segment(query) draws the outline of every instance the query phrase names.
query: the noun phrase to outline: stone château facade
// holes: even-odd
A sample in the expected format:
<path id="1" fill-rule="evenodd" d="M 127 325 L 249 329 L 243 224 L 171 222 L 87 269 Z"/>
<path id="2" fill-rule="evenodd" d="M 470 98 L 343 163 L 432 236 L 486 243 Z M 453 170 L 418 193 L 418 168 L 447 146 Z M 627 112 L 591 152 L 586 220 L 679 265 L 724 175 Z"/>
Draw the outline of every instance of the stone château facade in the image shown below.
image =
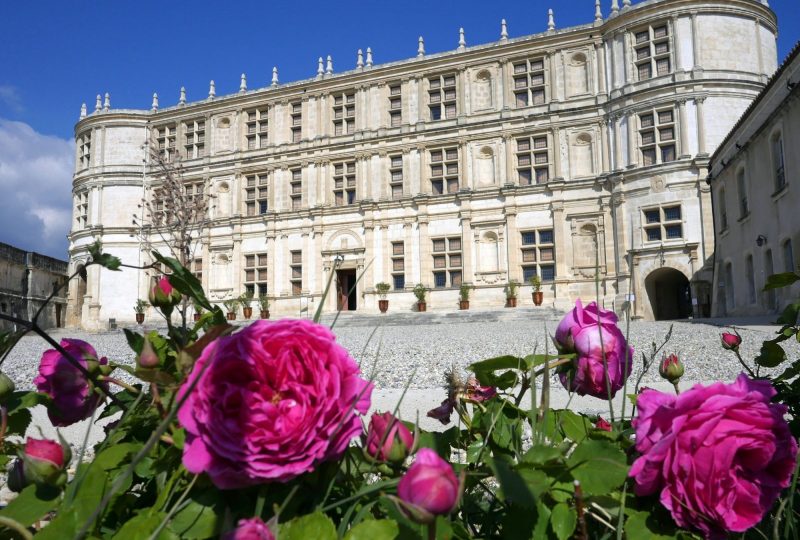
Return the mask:
<path id="1" fill-rule="evenodd" d="M 192 265 L 213 300 L 220 302 L 249 290 L 270 295 L 275 316 L 314 313 L 336 260 L 341 260 L 336 281 L 346 290 L 363 273 L 345 307 L 362 311 L 377 312 L 376 282 L 391 283 L 390 311 L 412 309 L 416 282 L 429 286 L 428 309 L 456 310 L 459 283 L 473 284 L 472 306 L 503 306 L 508 280 L 524 282 L 535 273 L 542 277 L 545 305 L 566 309 L 577 298 L 594 299 L 597 262 L 601 302 L 618 311 L 629 301 L 634 316 L 657 319 L 709 313 L 714 235 L 709 189 L 705 182 L 709 156 L 776 69 L 776 18 L 763 0 L 651 0 L 634 4 L 614 1 L 606 18 L 596 3 L 593 23 L 557 30 L 551 14 L 546 32 L 510 39 L 503 21 L 498 42 L 466 47 L 463 30 L 456 50 L 427 55 L 421 37 L 417 57 L 379 65 L 359 54 L 356 69 L 335 74 L 331 59 L 320 59 L 315 78 L 279 84 L 276 68 L 269 86 L 250 90 L 243 75 L 240 93 L 216 97 L 213 82 L 207 99 L 187 103 L 183 90 L 178 105 L 160 109 L 155 95 L 151 110 L 112 110 L 108 97 L 76 124 L 77 162 L 74 185 L 75 212 L 70 240 L 70 263 L 73 270 L 86 262 L 88 244 L 100 239 L 105 250 L 132 264 L 151 262 L 132 219 L 143 197 L 152 201 L 158 180 L 146 149 L 148 144 L 181 159 L 187 189 L 212 196 L 206 225 L 197 236 Z M 146 295 L 151 271 L 112 272 L 89 266 L 86 280 L 71 284 L 70 321 L 88 328 L 104 327 L 109 319 L 134 320 L 133 303 Z M 529 285 L 520 290 L 520 305 L 531 304 Z M 337 294 L 330 294 L 322 309 L 336 310 Z"/>

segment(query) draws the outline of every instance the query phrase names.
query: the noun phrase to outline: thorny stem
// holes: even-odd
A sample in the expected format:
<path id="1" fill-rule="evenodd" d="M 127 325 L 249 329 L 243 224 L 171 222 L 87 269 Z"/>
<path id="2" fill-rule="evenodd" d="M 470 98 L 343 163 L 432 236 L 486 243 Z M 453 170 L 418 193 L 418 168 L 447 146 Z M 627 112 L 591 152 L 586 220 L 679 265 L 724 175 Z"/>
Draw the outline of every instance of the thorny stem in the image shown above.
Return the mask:
<path id="1" fill-rule="evenodd" d="M 136 395 L 140 393 L 140 390 L 116 378 L 108 376 L 101 376 L 99 380 L 108 382 L 112 384 L 115 384 L 127 390 Z"/>
<path id="2" fill-rule="evenodd" d="M 676 381 L 672 383 L 675 391 L 676 395 L 680 395 L 679 381 Z"/>
<path id="3" fill-rule="evenodd" d="M 576 507 L 579 534 L 576 536 L 581 540 L 588 540 L 588 533 L 585 519 L 584 504 L 581 486 L 579 480 L 574 480 L 574 496 Z"/>
<path id="4" fill-rule="evenodd" d="M 752 378 L 756 378 L 757 376 L 752 370 L 745 362 L 741 356 L 739 352 L 738 348 L 734 349 L 733 350 L 733 351 L 738 360 Z"/>
<path id="5" fill-rule="evenodd" d="M 152 402 L 155 406 L 159 413 L 162 418 L 166 417 L 166 412 L 163 406 L 157 384 L 155 383 L 151 383 Z"/>
<path id="6" fill-rule="evenodd" d="M 436 522 L 434 518 L 434 521 L 428 525 L 428 539 L 431 540 L 435 540 L 436 538 Z"/>

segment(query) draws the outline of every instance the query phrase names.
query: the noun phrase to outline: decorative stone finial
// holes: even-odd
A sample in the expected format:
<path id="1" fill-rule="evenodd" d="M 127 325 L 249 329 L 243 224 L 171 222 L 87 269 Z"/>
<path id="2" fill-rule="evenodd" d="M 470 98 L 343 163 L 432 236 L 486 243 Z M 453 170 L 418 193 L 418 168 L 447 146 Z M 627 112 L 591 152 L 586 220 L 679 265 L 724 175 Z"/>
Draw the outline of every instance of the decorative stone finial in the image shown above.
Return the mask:
<path id="1" fill-rule="evenodd" d="M 215 98 L 216 94 L 215 88 L 215 84 L 214 80 L 211 80 L 210 82 L 208 98 L 209 100 L 213 100 Z"/>
<path id="2" fill-rule="evenodd" d="M 186 103 L 186 90 L 184 86 L 180 87 L 180 91 L 179 106 L 184 106 Z"/>
<path id="3" fill-rule="evenodd" d="M 318 60 L 317 79 L 321 79 L 324 75 L 323 58 L 321 57 L 320 56 Z"/>
<path id="4" fill-rule="evenodd" d="M 362 69 L 364 64 L 363 60 L 363 56 L 362 49 L 358 49 L 357 54 L 357 61 L 356 66 L 358 70 Z"/>
<path id="5" fill-rule="evenodd" d="M 371 68 L 373 64 L 373 60 L 372 51 L 370 47 L 367 47 L 366 58 L 366 68 L 369 69 Z"/>
<path id="6" fill-rule="evenodd" d="M 623 9 L 628 8 L 631 6 L 631 0 L 623 0 L 622 7 Z"/>
<path id="7" fill-rule="evenodd" d="M 619 7 L 618 0 L 612 0 L 611 9 L 611 15 L 612 17 L 617 15 L 619 11 Z"/>
<path id="8" fill-rule="evenodd" d="M 417 57 L 420 58 L 424 57 L 425 55 L 424 40 L 422 36 L 419 36 L 418 41 L 418 46 Z"/>
<path id="9" fill-rule="evenodd" d="M 602 13 L 601 9 L 600 0 L 595 0 L 595 23 L 602 23 L 603 18 L 602 17 Z"/>
<path id="10" fill-rule="evenodd" d="M 501 19 L 501 26 L 500 41 L 504 42 L 508 40 L 507 24 L 505 19 Z"/>
<path id="11" fill-rule="evenodd" d="M 87 108 L 86 103 L 82 103 L 80 111 L 80 118 L 85 118 L 87 115 Z"/>
<path id="12" fill-rule="evenodd" d="M 554 31 L 555 27 L 554 16 L 553 9 L 548 9 L 548 31 Z"/>
<path id="13" fill-rule="evenodd" d="M 107 91 L 105 94 L 103 106 L 104 113 L 109 111 L 111 107 L 110 100 L 110 95 Z"/>
<path id="14" fill-rule="evenodd" d="M 157 93 L 154 93 L 153 96 L 151 108 L 152 112 L 156 112 L 158 110 L 159 106 L 158 96 Z"/>
<path id="15" fill-rule="evenodd" d="M 101 100 L 102 99 L 100 94 L 97 94 L 96 99 L 95 112 L 97 112 L 101 111 L 102 107 Z"/>
<path id="16" fill-rule="evenodd" d="M 243 72 L 241 75 L 240 84 L 240 90 L 239 88 L 240 93 L 245 93 L 247 90 L 247 85 L 246 76 Z"/>
<path id="17" fill-rule="evenodd" d="M 272 79 L 271 83 L 273 87 L 277 86 L 279 81 L 278 76 L 278 68 L 275 66 L 272 71 Z"/>
<path id="18" fill-rule="evenodd" d="M 331 75 L 333 72 L 333 66 L 332 59 L 331 55 L 327 55 L 326 64 L 326 69 L 325 71 L 326 75 Z"/>
<path id="19" fill-rule="evenodd" d="M 459 37 L 458 48 L 457 50 L 461 51 L 465 50 L 466 47 L 465 34 L 463 27 L 459 28 Z"/>

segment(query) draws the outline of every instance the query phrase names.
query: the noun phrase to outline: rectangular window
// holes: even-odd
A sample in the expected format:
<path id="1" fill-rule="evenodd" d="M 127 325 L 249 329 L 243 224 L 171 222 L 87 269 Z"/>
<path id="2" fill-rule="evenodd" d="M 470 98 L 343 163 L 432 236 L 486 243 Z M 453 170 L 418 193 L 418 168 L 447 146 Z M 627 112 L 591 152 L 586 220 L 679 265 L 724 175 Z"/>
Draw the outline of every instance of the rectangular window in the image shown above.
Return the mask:
<path id="1" fill-rule="evenodd" d="M 724 231 L 728 226 L 727 209 L 726 207 L 725 192 L 724 188 L 721 188 L 718 195 L 717 200 L 717 205 L 719 209 L 720 221 L 720 230 Z"/>
<path id="2" fill-rule="evenodd" d="M 290 169 L 291 177 L 289 187 L 289 192 L 291 208 L 293 210 L 297 210 L 302 208 L 302 168 Z"/>
<path id="3" fill-rule="evenodd" d="M 177 131 L 176 126 L 173 124 L 155 128 L 156 138 L 155 143 L 159 153 L 164 159 L 168 161 L 172 159 L 176 156 L 176 149 Z"/>
<path id="4" fill-rule="evenodd" d="M 646 80 L 656 76 L 669 75 L 672 71 L 672 61 L 671 57 L 669 27 L 665 24 L 651 25 L 634 33 L 635 49 L 636 72 L 640 81 Z"/>
<path id="5" fill-rule="evenodd" d="M 517 148 L 516 159 L 516 165 L 518 181 L 520 185 L 529 185 L 533 183 L 540 184 L 547 183 L 549 179 L 549 171 L 550 157 L 548 147 L 548 139 L 546 134 L 516 139 Z"/>
<path id="6" fill-rule="evenodd" d="M 545 104 L 546 100 L 544 58 L 535 58 L 513 63 L 513 84 L 516 107 L 522 107 Z"/>
<path id="7" fill-rule="evenodd" d="M 405 286 L 405 276 L 404 271 L 405 267 L 404 248 L 404 242 L 391 242 L 392 250 L 392 279 L 394 287 L 394 290 L 404 290 Z"/>
<path id="8" fill-rule="evenodd" d="M 333 188 L 335 205 L 340 206 L 354 204 L 356 201 L 356 166 L 355 161 L 337 163 L 333 165 L 334 171 L 333 177 L 334 189 Z"/>
<path id="9" fill-rule="evenodd" d="M 302 137 L 302 102 L 295 102 L 290 105 L 290 120 L 291 138 L 291 142 L 295 143 L 300 141 Z"/>
<path id="10" fill-rule="evenodd" d="M 188 159 L 198 158 L 205 155 L 205 119 L 190 120 L 183 123 L 184 135 L 184 156 Z"/>
<path id="11" fill-rule="evenodd" d="M 432 239 L 433 253 L 434 283 L 437 288 L 452 287 L 459 287 L 462 282 L 462 270 L 463 266 L 462 257 L 462 246 L 460 237 L 454 236 L 455 237 Z"/>
<path id="12" fill-rule="evenodd" d="M 247 216 L 252 216 L 266 214 L 268 210 L 269 190 L 267 173 L 262 173 L 258 174 L 245 175 L 245 186 L 244 190 L 246 213 Z"/>
<path id="13" fill-rule="evenodd" d="M 90 166 L 91 148 L 91 131 L 85 131 L 78 139 L 78 169 L 85 169 Z"/>
<path id="14" fill-rule="evenodd" d="M 402 154 L 389 156 L 389 187 L 392 200 L 400 200 L 403 196 L 403 158 Z"/>
<path id="15" fill-rule="evenodd" d="M 664 240 L 679 240 L 683 238 L 682 215 L 682 210 L 681 205 L 671 205 L 658 208 L 643 209 L 643 218 L 645 238 L 647 242 L 656 242 Z M 723 222 L 726 227 L 727 217 L 724 213 L 724 208 L 720 202 L 720 207 L 723 213 Z"/>
<path id="16" fill-rule="evenodd" d="M 440 195 L 444 193 L 456 193 L 459 189 L 459 170 L 458 147 L 430 150 L 430 171 L 431 193 L 435 195 Z"/>
<path id="17" fill-rule="evenodd" d="M 246 146 L 248 150 L 264 148 L 268 145 L 268 115 L 269 111 L 266 106 L 259 108 L 245 111 L 247 120 L 246 123 Z"/>
<path id="18" fill-rule="evenodd" d="M 84 191 L 76 194 L 75 197 L 75 206 L 76 224 L 78 229 L 82 229 L 86 227 L 88 223 L 88 191 Z"/>
<path id="19" fill-rule="evenodd" d="M 555 251 L 553 230 L 552 228 L 521 231 L 521 251 L 522 271 L 523 279 L 527 282 L 533 275 L 538 275 L 543 282 L 553 280 L 555 276 Z"/>
<path id="20" fill-rule="evenodd" d="M 390 127 L 399 127 L 402 122 L 402 107 L 401 86 L 399 84 L 389 86 L 389 111 Z"/>
<path id="21" fill-rule="evenodd" d="M 455 118 L 457 115 L 457 103 L 456 76 L 453 74 L 430 77 L 428 80 L 429 84 L 429 104 L 430 120 L 437 120 Z"/>
<path id="22" fill-rule="evenodd" d="M 247 290 L 255 295 L 257 290 L 259 296 L 267 294 L 268 286 L 267 278 L 268 274 L 268 258 L 267 253 L 255 253 L 244 255 L 245 262 L 244 266 L 245 270 L 244 280 Z"/>
<path id="23" fill-rule="evenodd" d="M 650 111 L 638 115 L 639 119 L 639 145 L 643 165 L 648 166 L 677 160 L 675 135 L 674 112 L 671 108 L 666 110 Z"/>
<path id="24" fill-rule="evenodd" d="M 296 296 L 302 294 L 302 289 L 303 285 L 302 280 L 302 252 L 298 250 L 296 251 L 290 251 L 290 258 L 291 262 L 290 269 L 290 280 L 292 292 L 292 295 Z"/>
<path id="25" fill-rule="evenodd" d="M 775 191 L 776 193 L 782 190 L 786 185 L 785 161 L 783 141 L 781 133 L 776 133 L 771 139 L 771 148 L 774 176 Z"/>
<path id="26" fill-rule="evenodd" d="M 334 135 L 338 135 L 351 134 L 355 132 L 356 112 L 355 104 L 356 100 L 355 93 L 351 91 L 333 95 L 333 107 L 332 105 Z"/>

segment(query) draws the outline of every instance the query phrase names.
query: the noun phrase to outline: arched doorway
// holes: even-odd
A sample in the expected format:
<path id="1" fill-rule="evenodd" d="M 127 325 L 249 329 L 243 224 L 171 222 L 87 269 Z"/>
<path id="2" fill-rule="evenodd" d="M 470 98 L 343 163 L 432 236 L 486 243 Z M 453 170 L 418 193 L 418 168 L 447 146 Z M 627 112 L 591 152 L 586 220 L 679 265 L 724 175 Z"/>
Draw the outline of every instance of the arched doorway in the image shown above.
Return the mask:
<path id="1" fill-rule="evenodd" d="M 692 314 L 691 293 L 689 282 L 683 273 L 675 269 L 664 267 L 650 273 L 645 280 L 645 286 L 655 320 L 666 320 L 687 318 Z"/>

